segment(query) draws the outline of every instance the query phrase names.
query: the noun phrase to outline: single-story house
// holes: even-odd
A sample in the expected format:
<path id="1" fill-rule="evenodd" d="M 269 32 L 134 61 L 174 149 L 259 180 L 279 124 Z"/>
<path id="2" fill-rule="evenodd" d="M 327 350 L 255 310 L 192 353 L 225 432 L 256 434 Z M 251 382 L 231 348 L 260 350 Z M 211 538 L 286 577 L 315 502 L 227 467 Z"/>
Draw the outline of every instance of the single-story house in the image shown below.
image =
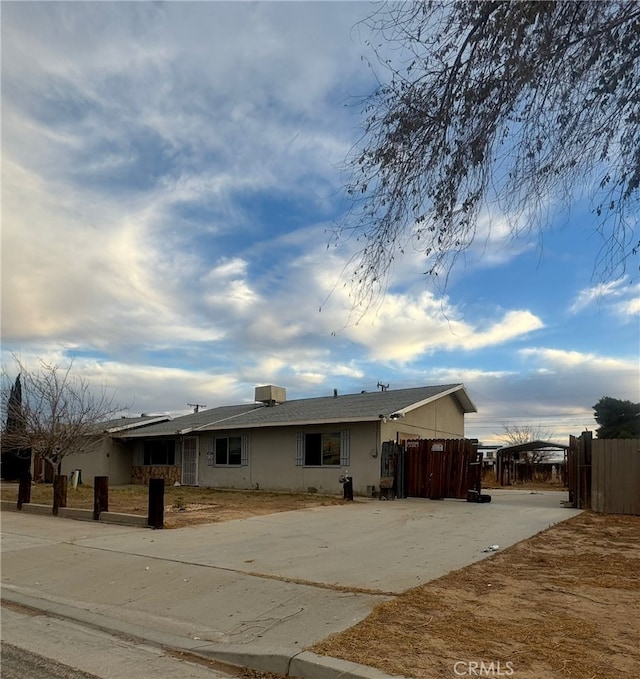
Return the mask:
<path id="1" fill-rule="evenodd" d="M 340 476 L 349 474 L 353 479 L 354 493 L 371 495 L 377 488 L 381 477 L 380 456 L 383 442 L 425 438 L 464 438 L 464 415 L 477 410 L 462 384 L 443 385 L 340 395 L 335 391 L 328 397 L 287 400 L 285 388 L 270 385 L 255 388 L 255 402 L 214 408 L 145 426 L 125 428 L 110 434 L 121 450 L 129 451 L 131 462 L 130 483 L 147 483 L 149 478 L 163 477 L 169 484 L 198 485 L 209 487 L 337 493 L 341 491 Z"/>
<path id="2" fill-rule="evenodd" d="M 124 417 L 100 423 L 96 428 L 96 435 L 87 435 L 93 442 L 88 452 L 67 455 L 62 459 L 61 474 L 69 476 L 76 469 L 81 470 L 82 482 L 91 482 L 95 476 L 108 476 L 110 485 L 123 485 L 131 483 L 131 473 L 133 461 L 131 448 L 123 443 L 116 435 L 169 421 L 170 417 L 166 415 L 154 416 L 142 415 L 137 417 Z M 32 473 L 34 480 L 52 480 L 53 469 L 50 474 L 51 479 L 45 478 L 46 466 L 41 460 L 34 459 Z"/>

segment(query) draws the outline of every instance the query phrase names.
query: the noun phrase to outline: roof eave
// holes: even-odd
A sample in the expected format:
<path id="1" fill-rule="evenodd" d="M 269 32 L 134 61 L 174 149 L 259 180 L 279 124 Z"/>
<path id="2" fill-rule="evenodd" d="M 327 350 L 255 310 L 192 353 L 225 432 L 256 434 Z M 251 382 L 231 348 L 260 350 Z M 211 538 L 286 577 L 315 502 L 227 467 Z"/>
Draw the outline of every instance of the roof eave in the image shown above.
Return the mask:
<path id="1" fill-rule="evenodd" d="M 148 426 L 172 420 L 169 416 L 159 416 L 154 418 L 149 418 L 148 420 L 135 422 L 120 426 L 107 428 L 108 429 L 103 430 L 108 433 L 116 433 Z"/>
<path id="2" fill-rule="evenodd" d="M 469 396 L 463 384 L 459 384 L 447 390 L 438 393 L 428 398 L 417 402 L 396 411 L 393 414 L 403 415 L 416 409 L 422 407 L 449 395 L 455 395 L 463 409 L 465 413 L 472 413 L 477 412 L 477 408 Z"/>

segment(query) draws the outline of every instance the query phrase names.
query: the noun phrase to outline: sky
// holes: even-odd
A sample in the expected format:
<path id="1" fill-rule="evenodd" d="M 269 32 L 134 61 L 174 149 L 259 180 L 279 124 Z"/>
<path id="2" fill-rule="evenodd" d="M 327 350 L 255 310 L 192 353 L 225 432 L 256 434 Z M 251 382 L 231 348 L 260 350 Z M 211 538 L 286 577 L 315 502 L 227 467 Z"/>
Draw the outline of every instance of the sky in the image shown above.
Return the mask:
<path id="1" fill-rule="evenodd" d="M 383 75 L 372 66 L 367 30 L 359 23 L 372 9 L 367 2 L 138 2 L 2 2 L 2 361 L 10 372 L 14 355 L 30 366 L 39 359 L 67 366 L 106 390 L 130 413 L 186 414 L 194 403 L 209 407 L 253 401 L 255 385 L 274 384 L 286 387 L 288 399 L 377 390 L 379 382 L 392 389 L 463 382 L 479 413 L 466 417 L 466 435 L 494 444 L 506 427 L 535 426 L 557 441 L 595 426 L 592 406 L 603 396 L 640 401 L 639 365 L 640 305 L 637 261 L 611 280 L 594 278 L 594 262 L 603 244 L 584 198 L 558 213 L 550 231 L 509 242 L 499 214 L 492 214 L 492 227 L 457 264 L 444 291 L 425 278 L 421 253 L 409 252 L 395 265 L 386 295 L 355 323 L 346 275 L 357 245 L 350 240 L 333 247 L 332 234 L 346 213 L 344 160 L 362 132 L 362 99 Z"/>

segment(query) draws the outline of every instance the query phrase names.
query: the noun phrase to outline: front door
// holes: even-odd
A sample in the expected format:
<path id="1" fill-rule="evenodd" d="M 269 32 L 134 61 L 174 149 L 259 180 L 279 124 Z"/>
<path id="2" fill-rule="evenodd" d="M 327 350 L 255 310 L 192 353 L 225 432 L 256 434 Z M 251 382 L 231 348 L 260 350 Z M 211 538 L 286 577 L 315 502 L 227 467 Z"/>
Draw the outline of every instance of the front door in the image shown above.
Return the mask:
<path id="1" fill-rule="evenodd" d="M 198 486 L 198 439 L 194 437 L 183 438 L 182 463 L 182 485 L 194 486 Z"/>

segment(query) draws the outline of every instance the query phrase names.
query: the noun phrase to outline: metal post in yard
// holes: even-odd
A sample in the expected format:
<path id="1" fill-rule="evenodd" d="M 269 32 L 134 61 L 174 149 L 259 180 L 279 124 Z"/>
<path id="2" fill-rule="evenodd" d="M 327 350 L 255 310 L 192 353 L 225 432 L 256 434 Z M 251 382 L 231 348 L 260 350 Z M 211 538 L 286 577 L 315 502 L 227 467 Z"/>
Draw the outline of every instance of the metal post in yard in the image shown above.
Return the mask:
<path id="1" fill-rule="evenodd" d="M 149 478 L 148 526 L 158 529 L 164 528 L 164 496 L 165 480 L 162 478 Z"/>
<path id="2" fill-rule="evenodd" d="M 100 512 L 108 512 L 109 508 L 108 497 L 108 476 L 96 476 L 94 479 L 94 499 L 93 520 L 99 520 Z"/>

